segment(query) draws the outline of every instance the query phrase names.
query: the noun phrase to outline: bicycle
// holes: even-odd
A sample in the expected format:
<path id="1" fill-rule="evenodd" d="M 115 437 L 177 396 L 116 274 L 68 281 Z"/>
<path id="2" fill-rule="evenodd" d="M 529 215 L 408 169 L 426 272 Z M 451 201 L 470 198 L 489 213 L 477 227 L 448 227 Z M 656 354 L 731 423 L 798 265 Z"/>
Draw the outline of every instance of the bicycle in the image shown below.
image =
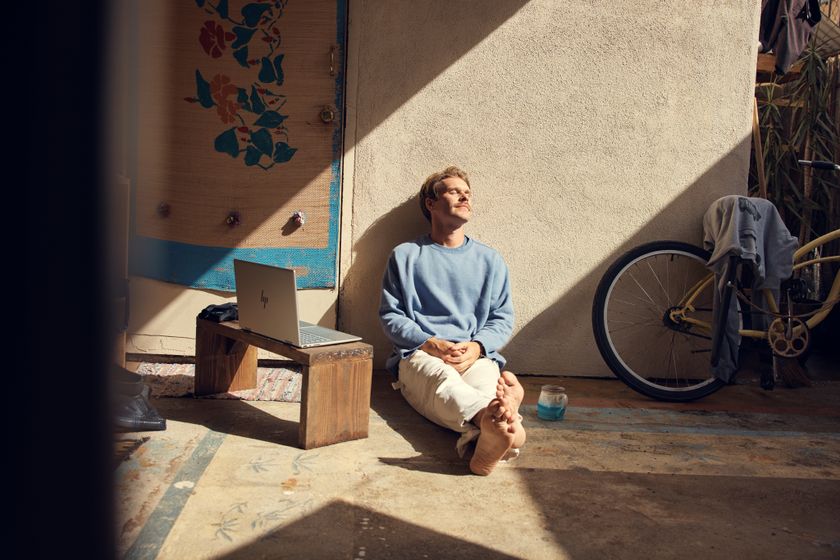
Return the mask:
<path id="1" fill-rule="evenodd" d="M 715 288 L 714 274 L 706 267 L 711 252 L 688 243 L 677 241 L 655 241 L 635 247 L 618 258 L 604 274 L 596 290 L 592 313 L 594 335 L 601 355 L 614 374 L 635 391 L 658 400 L 684 402 L 704 398 L 727 384 L 712 373 L 711 363 L 719 358 L 712 352 L 723 336 L 726 313 L 722 313 L 718 323 L 713 325 L 713 292 Z M 794 254 L 794 276 L 783 284 L 782 291 L 786 297 L 780 309 L 769 290 L 763 290 L 770 311 L 760 310 L 773 318 L 766 330 L 745 328 L 742 315 L 739 332 L 742 337 L 768 341 L 774 355 L 789 358 L 802 356 L 808 348 L 811 330 L 823 321 L 840 299 L 840 274 L 836 274 L 824 300 L 815 302 L 814 308 L 803 313 L 793 312 L 802 297 L 803 281 L 797 276 L 808 267 L 829 262 L 840 262 L 840 256 L 824 256 L 821 251 L 827 244 L 840 238 L 840 228 L 822 236 L 799 248 Z M 749 308 L 756 307 L 736 281 L 736 267 L 732 265 L 730 277 L 726 279 L 722 300 L 723 309 L 727 309 L 733 294 Z M 840 165 L 829 162 L 799 160 L 801 165 L 840 171 Z M 817 258 L 808 258 L 815 251 Z"/>

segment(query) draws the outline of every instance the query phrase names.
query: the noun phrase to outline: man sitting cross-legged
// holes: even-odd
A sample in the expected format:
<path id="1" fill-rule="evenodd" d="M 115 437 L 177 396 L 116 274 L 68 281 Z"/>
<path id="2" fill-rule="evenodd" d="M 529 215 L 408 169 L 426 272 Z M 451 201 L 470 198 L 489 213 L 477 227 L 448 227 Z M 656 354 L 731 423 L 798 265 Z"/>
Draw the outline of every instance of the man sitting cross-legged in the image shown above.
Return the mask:
<path id="1" fill-rule="evenodd" d="M 433 422 L 463 434 L 456 445 L 461 456 L 467 443 L 478 437 L 470 468 L 475 474 L 488 475 L 502 459 L 516 454 L 526 438 L 519 411 L 525 392 L 513 373 L 499 370 L 506 362 L 498 351 L 510 338 L 513 325 L 513 312 L 507 266 L 495 250 L 465 235 L 464 228 L 472 216 L 472 195 L 468 175 L 456 167 L 450 167 L 427 178 L 420 190 L 419 200 L 422 212 L 431 225 L 431 233 L 397 246 L 390 256 L 384 276 L 379 314 L 384 331 L 395 347 L 386 367 L 399 378 L 394 385 L 414 409 Z"/>

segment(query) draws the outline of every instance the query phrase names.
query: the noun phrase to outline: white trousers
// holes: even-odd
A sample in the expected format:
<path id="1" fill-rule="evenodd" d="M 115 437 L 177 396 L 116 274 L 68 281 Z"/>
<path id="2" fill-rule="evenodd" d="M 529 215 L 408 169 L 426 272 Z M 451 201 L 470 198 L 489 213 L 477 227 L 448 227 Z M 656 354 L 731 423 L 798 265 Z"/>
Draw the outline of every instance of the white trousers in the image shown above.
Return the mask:
<path id="1" fill-rule="evenodd" d="M 407 402 L 419 413 L 434 423 L 462 434 L 457 446 L 460 455 L 467 444 L 478 436 L 480 430 L 469 422 L 477 413 L 488 405 L 496 396 L 496 389 L 500 371 L 497 363 L 487 358 L 480 358 L 462 375 L 444 361 L 421 350 L 417 350 L 408 358 L 402 360 L 399 365 L 399 381 L 393 385 L 395 389 L 399 389 Z"/>

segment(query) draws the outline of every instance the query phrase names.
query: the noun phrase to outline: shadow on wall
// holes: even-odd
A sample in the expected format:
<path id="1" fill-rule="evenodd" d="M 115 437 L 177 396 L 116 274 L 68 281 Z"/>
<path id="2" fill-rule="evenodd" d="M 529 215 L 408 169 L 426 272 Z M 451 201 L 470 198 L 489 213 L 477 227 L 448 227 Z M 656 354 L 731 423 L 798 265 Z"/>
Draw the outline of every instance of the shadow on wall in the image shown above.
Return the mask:
<path id="1" fill-rule="evenodd" d="M 350 41 L 360 41 L 360 51 L 369 56 L 375 56 L 375 67 L 380 68 L 405 68 L 397 80 L 389 81 L 386 88 L 379 81 L 365 78 L 365 60 L 359 60 L 358 97 L 367 99 L 366 104 L 376 109 L 358 117 L 354 134 L 357 143 L 362 140 L 417 93 L 479 43 L 489 36 L 527 4 L 529 0 L 511 0 L 503 2 L 453 2 L 446 0 L 418 2 L 410 0 L 388 3 L 388 9 L 379 1 L 351 2 L 350 16 L 365 20 L 364 29 L 377 30 L 375 44 L 365 43 L 365 36 L 353 37 L 351 28 Z M 483 103 L 481 96 L 476 96 L 475 104 Z M 471 107 L 462 107 L 462 111 L 469 112 Z"/>
<path id="2" fill-rule="evenodd" d="M 561 296 L 516 332 L 503 351 L 513 371 L 526 374 L 602 376 L 613 376 L 599 354 L 592 331 L 591 310 L 597 285 L 608 267 L 624 253 L 641 244 L 658 240 L 678 240 L 701 246 L 703 237 L 702 218 L 709 205 L 718 198 L 727 194 L 745 194 L 747 187 L 747 172 L 751 142 L 749 136 L 696 180 L 642 227 L 604 258 Z M 605 216 L 605 220 L 622 220 L 619 216 Z M 528 290 L 527 286 L 519 286 L 519 291 Z M 557 249 L 563 251 L 561 240 Z M 727 181 L 727 185 L 720 185 L 721 180 Z"/>
<path id="3" fill-rule="evenodd" d="M 702 245 L 702 217 L 709 205 L 721 195 L 746 192 L 750 139 L 746 138 L 704 173 L 642 227 L 601 260 L 553 302 L 546 302 L 544 309 L 517 330 L 502 352 L 508 360 L 508 368 L 519 374 L 554 375 L 613 376 L 597 351 L 591 325 L 591 307 L 597 285 L 606 268 L 623 253 L 640 244 L 655 240 L 674 239 Z M 375 348 L 375 367 L 382 367 L 392 347 L 380 329 L 377 313 L 381 278 L 390 250 L 399 243 L 414 238 L 429 230 L 414 197 L 382 216 L 368 229 L 354 246 L 354 260 L 343 287 L 353 298 L 340 297 L 343 328 L 364 337 Z M 518 269 L 511 268 L 514 304 L 534 296 L 526 282 L 530 271 L 540 271 L 545 254 L 528 254 L 526 231 L 521 230 L 526 266 L 520 257 Z M 602 229 L 621 220 L 621 215 L 606 216 L 598 223 L 579 224 L 581 228 L 592 228 L 582 233 L 589 239 L 604 238 Z M 556 252 L 565 251 L 559 225 Z M 504 255 L 510 267 L 511 255 Z M 598 255 L 598 247 L 592 247 L 592 252 Z"/>
<path id="4" fill-rule="evenodd" d="M 369 343 L 373 345 L 376 367 L 381 367 L 393 348 L 379 327 L 378 310 L 381 293 L 381 282 L 388 258 L 394 247 L 401 243 L 412 240 L 428 232 L 430 228 L 419 207 L 417 197 L 413 196 L 373 223 L 353 245 L 353 260 L 342 285 L 339 297 L 339 315 L 342 329 L 354 332 L 368 331 L 361 335 Z M 353 302 L 348 305 L 347 298 L 343 297 L 345 291 L 353 294 Z"/>
<path id="5" fill-rule="evenodd" d="M 410 2 L 406 0 L 384 8 L 375 2 L 351 2 L 349 9 L 349 17 L 373 19 L 381 28 L 367 24 L 365 29 L 380 29 L 376 41 L 376 55 L 397 67 L 404 67 L 407 54 L 421 50 L 426 54 L 411 65 L 411 71 L 403 73 L 399 82 L 390 83 L 384 88 L 364 80 L 364 60 L 359 61 L 359 80 L 369 86 L 358 94 L 375 98 L 377 111 L 357 120 L 354 132 L 345 136 L 345 151 L 364 138 L 414 95 L 515 14 L 528 0 L 517 0 L 500 3 L 454 3 L 443 0 L 428 2 Z M 263 221 L 284 205 L 311 180 L 325 170 L 313 167 L 305 176 L 298 177 L 298 185 L 288 185 L 288 196 L 277 200 L 275 208 L 250 209 L 248 219 L 231 229 L 220 220 L 218 227 L 225 231 L 230 247 L 236 247 Z M 203 262 L 191 264 L 190 270 L 207 271 L 217 264 L 219 256 L 214 252 L 196 250 L 195 257 Z M 172 299 L 163 295 L 154 301 L 144 302 L 143 317 L 154 317 L 171 303 Z M 176 144 L 188 141 L 189 130 L 177 128 L 167 131 L 169 142 Z M 159 6 L 161 18 L 167 22 L 176 21 L 177 9 L 195 9 L 167 5 Z M 178 104 L 164 104 L 161 120 L 169 123 Z M 173 64 L 164 70 L 169 83 L 176 83 L 178 69 Z M 359 36 L 350 34 L 349 41 L 366 41 L 359 27 Z M 176 28 L 172 27 L 168 41 L 177 42 Z M 137 102 L 136 94 L 130 93 L 129 104 Z M 129 49 L 123 38 L 118 47 Z M 131 18 L 130 9 L 122 17 Z M 287 80 L 292 81 L 295 77 L 287 75 Z M 228 158 L 223 153 L 215 157 Z M 235 198 L 230 204 L 237 205 Z M 162 199 L 168 198 L 164 191 Z"/>

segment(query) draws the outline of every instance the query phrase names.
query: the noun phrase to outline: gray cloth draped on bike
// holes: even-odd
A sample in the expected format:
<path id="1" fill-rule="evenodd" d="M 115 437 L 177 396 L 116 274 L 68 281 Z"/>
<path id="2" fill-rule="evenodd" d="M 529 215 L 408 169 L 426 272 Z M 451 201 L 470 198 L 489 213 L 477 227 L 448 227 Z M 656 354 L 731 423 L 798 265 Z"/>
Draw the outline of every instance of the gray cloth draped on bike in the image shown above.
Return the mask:
<path id="1" fill-rule="evenodd" d="M 719 324 L 725 285 L 731 262 L 730 256 L 739 257 L 740 261 L 751 266 L 753 274 L 753 294 L 760 294 L 759 290 L 769 289 L 778 304 L 780 283 L 792 274 L 793 256 L 799 244 L 798 239 L 791 235 L 774 205 L 767 199 L 730 195 L 721 198 L 712 203 L 703 218 L 704 248 L 712 252 L 707 267 L 715 273 L 716 288 L 714 292 L 713 311 L 713 325 Z M 738 354 L 740 343 L 739 301 L 733 294 L 727 311 L 726 329 L 719 351 L 719 361 L 717 366 L 712 366 L 713 375 L 729 384 L 738 367 Z M 752 329 L 765 330 L 769 323 L 768 316 L 755 311 L 752 315 Z M 764 297 L 755 297 L 752 302 L 764 311 L 770 307 Z"/>

